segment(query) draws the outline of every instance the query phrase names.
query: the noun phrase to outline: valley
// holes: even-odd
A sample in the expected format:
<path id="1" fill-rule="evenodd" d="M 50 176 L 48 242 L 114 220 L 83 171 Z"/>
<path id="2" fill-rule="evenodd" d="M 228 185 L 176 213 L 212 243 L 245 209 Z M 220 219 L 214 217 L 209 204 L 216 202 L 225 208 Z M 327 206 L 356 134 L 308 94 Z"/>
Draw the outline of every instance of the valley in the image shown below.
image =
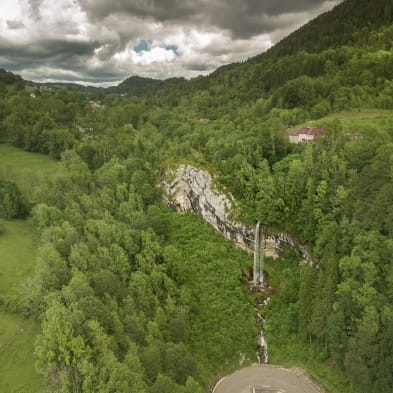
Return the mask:
<path id="1" fill-rule="evenodd" d="M 104 35 L 91 41 L 66 36 L 66 51 L 52 35 L 41 39 L 24 54 L 56 47 L 56 53 L 42 59 L 61 68 L 60 73 L 73 80 L 42 82 L 45 68 L 34 68 L 38 82 L 26 80 L 5 68 L 0 71 L 0 391 L 19 393 L 197 393 L 209 392 L 225 375 L 240 375 L 241 386 L 229 376 L 215 390 L 249 389 L 247 378 L 254 378 L 255 391 L 316 390 L 303 377 L 303 371 L 330 393 L 391 393 L 393 384 L 393 8 L 390 0 L 344 0 L 258 55 L 189 79 L 178 75 L 172 65 L 207 70 L 199 64 L 184 63 L 184 44 L 137 38 L 132 42 L 118 42 L 134 24 L 128 19 L 136 16 L 136 8 L 96 6 L 95 2 L 68 2 L 67 7 L 81 16 L 70 31 L 89 20 L 84 32 Z M 85 85 L 102 75 L 105 87 L 116 80 L 119 65 L 128 70 L 125 61 L 147 71 L 163 63 L 164 80 L 134 75 L 109 88 L 81 87 L 80 80 L 91 71 Z M 65 14 L 46 8 L 49 2 L 35 2 L 29 22 L 1 19 L 0 24 L 14 38 L 34 25 L 39 36 L 48 19 L 39 17 L 43 8 L 56 19 Z M 152 32 L 174 23 L 168 13 L 150 14 L 139 9 L 138 18 L 149 14 L 155 23 Z M 24 50 L 17 44 L 3 56 L 11 58 Z M 212 43 L 203 50 L 218 53 L 214 60 L 223 61 Z M 254 289 L 263 274 L 266 288 Z M 207 2 L 196 14 L 200 15 L 215 2 Z M 147 60 L 162 55 L 167 63 Z M 289 383 L 278 387 L 283 372 Z M 114 47 L 99 40 L 111 36 Z M 238 41 L 234 48 L 242 49 L 248 41 Z M 207 35 L 217 44 L 223 45 L 216 35 Z M 98 18 L 105 28 L 95 31 Z M 255 265 L 250 253 L 256 248 Z M 24 62 L 36 66 L 31 57 Z"/>

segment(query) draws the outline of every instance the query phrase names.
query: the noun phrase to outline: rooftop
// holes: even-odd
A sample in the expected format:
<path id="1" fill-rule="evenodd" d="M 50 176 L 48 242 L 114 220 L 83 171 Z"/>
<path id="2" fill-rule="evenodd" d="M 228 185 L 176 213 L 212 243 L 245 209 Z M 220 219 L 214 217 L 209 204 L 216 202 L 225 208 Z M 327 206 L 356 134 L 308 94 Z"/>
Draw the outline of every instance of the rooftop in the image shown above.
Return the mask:
<path id="1" fill-rule="evenodd" d="M 325 131 L 319 128 L 315 127 L 303 127 L 296 130 L 288 130 L 288 134 L 291 136 L 306 135 L 321 135 L 325 133 Z"/>

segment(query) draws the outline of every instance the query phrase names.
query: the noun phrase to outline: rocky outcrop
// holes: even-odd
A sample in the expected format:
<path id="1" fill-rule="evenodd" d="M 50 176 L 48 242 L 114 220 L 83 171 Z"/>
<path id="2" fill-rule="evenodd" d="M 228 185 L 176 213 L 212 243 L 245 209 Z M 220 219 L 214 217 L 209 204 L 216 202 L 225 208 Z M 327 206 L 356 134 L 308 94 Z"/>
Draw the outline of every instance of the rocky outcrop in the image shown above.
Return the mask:
<path id="1" fill-rule="evenodd" d="M 167 171 L 166 178 L 172 180 L 167 180 L 160 183 L 160 187 L 165 191 L 165 198 L 168 205 L 175 206 L 179 212 L 193 212 L 199 214 L 219 232 L 223 234 L 226 238 L 232 241 L 239 247 L 248 250 L 253 249 L 254 236 L 252 230 L 241 224 L 234 222 L 229 219 L 229 214 L 233 212 L 234 200 L 231 194 L 222 192 L 217 189 L 215 181 L 208 171 L 202 170 L 190 165 L 181 165 L 176 169 L 171 169 Z"/>
<path id="2" fill-rule="evenodd" d="M 191 165 L 182 164 L 177 169 L 168 169 L 166 173 L 165 180 L 158 185 L 164 192 L 164 198 L 167 204 L 175 207 L 180 212 L 193 212 L 200 215 L 218 231 L 237 246 L 252 253 L 254 249 L 254 229 L 230 219 L 230 215 L 233 211 L 235 206 L 235 201 L 230 192 L 219 189 L 217 179 L 208 172 Z M 264 250 L 266 256 L 277 257 L 282 245 L 288 245 L 300 251 L 305 261 L 311 260 L 305 248 L 291 239 L 289 235 L 285 233 L 267 234 Z"/>

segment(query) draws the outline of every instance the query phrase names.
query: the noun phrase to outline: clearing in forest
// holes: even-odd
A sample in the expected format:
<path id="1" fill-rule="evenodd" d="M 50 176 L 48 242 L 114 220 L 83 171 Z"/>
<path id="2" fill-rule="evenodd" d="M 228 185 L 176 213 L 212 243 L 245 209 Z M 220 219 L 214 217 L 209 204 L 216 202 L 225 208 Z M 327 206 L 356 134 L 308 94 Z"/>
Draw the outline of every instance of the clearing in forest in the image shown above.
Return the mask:
<path id="1" fill-rule="evenodd" d="M 9 393 L 37 393 L 42 391 L 43 382 L 35 369 L 33 352 L 35 339 L 40 330 L 39 323 L 30 319 L 26 320 L 23 316 L 10 312 L 5 305 L 7 297 L 16 295 L 20 286 L 26 279 L 34 274 L 36 258 L 37 235 L 31 219 L 21 220 L 0 220 L 0 392 Z M 45 183 L 46 179 L 63 174 L 60 164 L 47 155 L 27 152 L 7 144 L 0 144 L 0 179 L 14 181 L 28 200 L 34 202 L 34 192 L 39 192 L 40 187 Z"/>
<path id="2" fill-rule="evenodd" d="M 39 332 L 39 324 L 32 320 L 27 320 L 21 316 L 7 311 L 4 305 L 0 305 L 0 392 L 15 393 L 34 393 L 39 392 L 43 382 L 35 370 L 33 353 L 35 337 Z M 36 254 L 36 247 L 35 230 L 30 220 L 13 220 L 11 221 L 2 221 L 2 232 L 0 236 L 0 299 L 17 293 L 18 288 L 25 279 L 33 274 Z"/>

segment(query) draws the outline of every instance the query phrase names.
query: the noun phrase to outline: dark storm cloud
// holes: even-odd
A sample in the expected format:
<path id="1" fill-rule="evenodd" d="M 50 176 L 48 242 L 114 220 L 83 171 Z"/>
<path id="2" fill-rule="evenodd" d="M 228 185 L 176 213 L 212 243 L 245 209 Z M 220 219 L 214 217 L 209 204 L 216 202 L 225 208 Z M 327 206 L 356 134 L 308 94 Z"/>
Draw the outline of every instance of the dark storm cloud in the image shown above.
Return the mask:
<path id="1" fill-rule="evenodd" d="M 14 45 L 9 45 L 3 42 L 0 43 L 0 64 L 2 59 L 7 59 L 6 67 L 16 72 L 21 72 L 25 70 L 41 69 L 41 77 L 48 78 L 47 71 L 42 76 L 42 69 L 52 69 L 58 76 L 62 74 L 62 70 L 69 70 L 65 73 L 72 71 L 76 73 L 83 73 L 88 80 L 89 70 L 86 64 L 87 60 L 92 56 L 95 47 L 94 43 L 71 42 L 60 40 L 41 40 L 43 41 L 26 44 Z M 105 74 L 104 70 L 100 70 L 102 74 Z"/>
<path id="2" fill-rule="evenodd" d="M 28 2 L 30 6 L 31 11 L 31 15 L 34 19 L 38 20 L 41 18 L 40 7 L 42 3 L 45 0 L 29 0 Z"/>
<path id="3" fill-rule="evenodd" d="M 135 0 L 131 1 L 125 0 L 116 0 L 112 1 L 102 0 L 78 0 L 84 10 L 94 19 L 101 20 L 111 14 L 123 14 L 125 13 L 143 18 L 152 18 L 159 21 L 184 20 L 195 14 L 199 8 L 198 1 L 182 0 Z"/>
<path id="4" fill-rule="evenodd" d="M 26 44 L 12 45 L 5 42 L 0 42 L 0 50 L 1 56 L 15 59 L 17 61 L 21 59 L 25 59 L 32 62 L 57 61 L 61 64 L 62 62 L 69 63 L 73 61 L 78 57 L 90 57 L 94 52 L 95 47 L 99 44 L 95 42 L 84 42 L 68 41 L 57 39 L 48 39 Z"/>
<path id="5" fill-rule="evenodd" d="M 209 26 L 229 30 L 234 38 L 249 38 L 258 34 L 268 33 L 281 27 L 283 22 L 279 17 L 286 14 L 311 11 L 326 3 L 336 4 L 335 0 L 217 0 L 136 0 L 132 1 L 126 0 L 116 0 L 112 1 L 102 0 L 79 0 L 81 6 L 94 21 L 103 20 L 110 15 L 121 14 L 126 14 L 154 20 L 160 22 L 178 22 L 185 25 Z"/>
<path id="6" fill-rule="evenodd" d="M 256 35 L 273 32 L 285 26 L 285 15 L 287 19 L 292 14 L 304 12 L 309 12 L 319 7 L 323 4 L 329 2 L 325 0 L 284 0 L 280 1 L 276 0 L 227 0 L 209 3 L 208 8 L 205 15 L 210 24 L 231 31 L 233 37 L 238 38 L 246 39 Z"/>
<path id="7" fill-rule="evenodd" d="M 7 59 L 6 67 L 18 73 L 24 71 L 28 73 L 29 79 L 36 80 L 57 80 L 73 82 L 77 80 L 89 83 L 116 82 L 124 76 L 121 72 L 105 65 L 93 69 L 88 65 L 88 61 L 93 54 L 97 43 L 91 42 L 84 43 L 60 40 L 41 40 L 43 41 L 21 45 L 8 45 L 2 41 L 0 44 L 0 65 L 3 59 Z"/>
<path id="8" fill-rule="evenodd" d="M 26 26 L 24 24 L 22 21 L 16 20 L 7 20 L 6 23 L 7 23 L 7 27 L 11 30 L 15 30 L 20 29 Z"/>

